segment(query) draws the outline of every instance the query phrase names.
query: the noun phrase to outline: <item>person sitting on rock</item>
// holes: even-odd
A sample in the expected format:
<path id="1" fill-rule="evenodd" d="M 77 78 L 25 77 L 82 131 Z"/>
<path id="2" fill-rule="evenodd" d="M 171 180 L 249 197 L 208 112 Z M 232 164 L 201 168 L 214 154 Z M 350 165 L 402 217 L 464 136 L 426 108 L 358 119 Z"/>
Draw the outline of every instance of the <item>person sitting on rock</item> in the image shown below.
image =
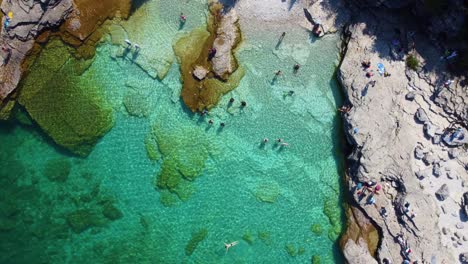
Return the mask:
<path id="1" fill-rule="evenodd" d="M 369 78 L 370 78 L 374 75 L 372 69 L 371 71 L 367 71 L 366 73 L 366 77 Z"/>
<path id="2" fill-rule="evenodd" d="M 381 207 L 380 211 L 379 212 L 382 217 L 386 218 L 388 215 L 387 211 L 385 207 Z"/>
<path id="3" fill-rule="evenodd" d="M 367 61 L 363 61 L 361 64 L 365 69 L 369 68 L 371 65 L 371 64 L 370 60 L 365 60 Z"/>
<path id="4" fill-rule="evenodd" d="M 217 51 L 216 48 L 213 47 L 209 49 L 208 56 L 208 60 L 210 60 L 214 58 L 216 54 Z"/>

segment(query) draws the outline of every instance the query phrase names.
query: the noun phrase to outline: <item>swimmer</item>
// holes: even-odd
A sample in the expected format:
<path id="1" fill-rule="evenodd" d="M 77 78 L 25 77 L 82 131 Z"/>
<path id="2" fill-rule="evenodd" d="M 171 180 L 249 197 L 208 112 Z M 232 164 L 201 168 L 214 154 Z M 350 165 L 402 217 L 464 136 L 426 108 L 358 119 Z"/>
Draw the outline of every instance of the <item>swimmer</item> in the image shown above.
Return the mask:
<path id="1" fill-rule="evenodd" d="M 127 47 L 130 47 L 132 44 L 130 40 L 129 39 L 125 39 L 124 41 L 127 45 Z"/>
<path id="2" fill-rule="evenodd" d="M 278 76 L 282 75 L 282 71 L 280 70 L 279 70 L 274 74 L 277 76 Z"/>
<path id="3" fill-rule="evenodd" d="M 211 119 L 207 122 L 211 125 L 213 125 L 213 123 L 214 123 L 212 119 Z"/>
<path id="4" fill-rule="evenodd" d="M 134 44 L 135 50 L 137 53 L 140 49 L 140 46 L 138 44 Z"/>
<path id="5" fill-rule="evenodd" d="M 229 244 L 224 243 L 226 250 L 227 253 L 229 249 L 230 248 L 238 244 L 239 242 L 237 241 L 233 241 L 235 242 L 227 243 Z"/>
<path id="6" fill-rule="evenodd" d="M 279 143 L 283 142 L 283 139 L 279 138 L 275 141 L 277 141 Z"/>
<path id="7" fill-rule="evenodd" d="M 268 138 L 264 138 L 263 141 L 263 143 L 266 143 L 270 140 Z"/>
<path id="8" fill-rule="evenodd" d="M 241 101 L 241 107 L 245 107 L 247 105 L 245 101 Z"/>
<path id="9" fill-rule="evenodd" d="M 236 100 L 234 98 L 230 98 L 229 103 L 233 104 L 232 103 Z"/>
<path id="10" fill-rule="evenodd" d="M 300 67 L 300 65 L 299 64 L 295 64 L 293 68 L 295 74 L 296 73 L 297 73 Z"/>
<path id="11" fill-rule="evenodd" d="M 225 123 L 223 122 L 221 122 L 220 125 L 221 127 L 225 127 Z"/>
<path id="12" fill-rule="evenodd" d="M 183 23 L 185 23 L 187 18 L 182 12 L 180 15 L 180 21 Z"/>

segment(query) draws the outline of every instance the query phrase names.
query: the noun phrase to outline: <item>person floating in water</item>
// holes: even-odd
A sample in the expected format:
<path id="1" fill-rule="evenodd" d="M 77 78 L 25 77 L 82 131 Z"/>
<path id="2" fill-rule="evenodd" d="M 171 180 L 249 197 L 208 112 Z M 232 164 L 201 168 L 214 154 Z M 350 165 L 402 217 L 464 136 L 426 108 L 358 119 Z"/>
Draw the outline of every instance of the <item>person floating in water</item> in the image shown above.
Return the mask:
<path id="1" fill-rule="evenodd" d="M 294 73 L 297 74 L 297 73 L 300 68 L 300 64 L 295 64 L 293 68 Z"/>
<path id="2" fill-rule="evenodd" d="M 241 101 L 241 107 L 246 107 L 247 105 L 248 104 L 244 101 Z"/>
<path id="3" fill-rule="evenodd" d="M 268 138 L 264 138 L 263 141 L 263 143 L 266 143 L 270 140 Z"/>
<path id="4" fill-rule="evenodd" d="M 131 41 L 129 39 L 125 39 L 124 41 L 126 44 L 128 49 L 129 48 L 133 45 L 132 44 Z"/>
<path id="5" fill-rule="evenodd" d="M 182 13 L 180 15 L 180 21 L 183 25 L 186 21 L 187 17 Z"/>
<path id="6" fill-rule="evenodd" d="M 229 249 L 230 248 L 238 244 L 240 242 L 236 241 L 233 241 L 235 242 L 228 243 L 224 243 L 226 250 L 227 253 Z"/>

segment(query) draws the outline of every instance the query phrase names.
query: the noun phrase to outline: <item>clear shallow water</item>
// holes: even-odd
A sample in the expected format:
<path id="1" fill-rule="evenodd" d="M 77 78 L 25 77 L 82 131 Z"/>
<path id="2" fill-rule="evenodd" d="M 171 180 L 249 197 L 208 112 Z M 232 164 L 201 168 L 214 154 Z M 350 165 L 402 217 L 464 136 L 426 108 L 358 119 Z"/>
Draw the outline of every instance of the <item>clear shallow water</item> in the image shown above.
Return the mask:
<path id="1" fill-rule="evenodd" d="M 107 41 L 99 47 L 93 63 L 83 77 L 99 83 L 115 113 L 115 125 L 86 159 L 73 157 L 54 145 L 35 127 L 2 124 L 0 132 L 0 159 L 2 166 L 2 186 L 7 186 L 1 197 L 1 263 L 8 263 L 185 263 L 309 263 L 312 255 L 319 255 L 323 263 L 341 263 L 335 242 L 329 238 L 329 230 L 333 228 L 328 217 L 324 214 L 324 204 L 327 200 L 327 212 L 338 217 L 338 226 L 342 225 L 339 191 L 341 156 L 338 148 L 338 121 L 335 110 L 340 101 L 337 84 L 332 80 L 338 52 L 338 37 L 333 35 L 312 43 L 302 30 L 288 32 L 288 37 L 277 51 L 274 47 L 278 36 L 273 32 L 261 32 L 256 37 L 247 35 L 238 53 L 239 64 L 246 69 L 246 74 L 238 88 L 224 97 L 218 106 L 205 118 L 190 113 L 180 100 L 180 75 L 177 63 L 170 66 L 166 77 L 161 81 L 151 78 L 148 73 L 161 71 L 174 60 L 171 45 L 180 35 L 176 17 L 183 10 L 191 18 L 182 31 L 187 31 L 203 24 L 206 7 L 203 1 L 192 1 L 182 9 L 183 2 L 167 4 L 152 0 L 141 7 L 129 21 L 123 23 L 127 36 L 142 45 L 142 53 L 132 61 L 129 53 L 126 58 L 119 57 L 122 48 Z M 145 140 L 154 125 L 164 142 L 177 149 L 185 159 L 202 154 L 201 146 L 208 151 L 201 175 L 192 182 L 184 182 L 184 189 L 192 195 L 185 201 L 155 188 L 155 180 L 161 169 L 161 161 L 150 161 L 145 148 Z M 101 212 L 111 201 L 124 215 L 115 221 L 89 214 L 98 219 L 82 233 L 73 232 L 67 219 L 71 212 L 84 209 Z M 49 180 L 44 172 L 49 160 L 67 160 L 71 166 L 68 178 L 62 182 Z M 186 248 L 193 233 L 206 229 L 207 234 L 189 257 Z M 130 116 L 123 102 L 129 98 L 136 101 L 147 117 Z M 281 149 L 273 143 L 275 138 L 283 138 L 291 147 Z M 222 243 L 236 241 L 241 243 L 226 253 Z M 273 73 L 280 68 L 285 74 L 272 85 Z M 291 71 L 295 61 L 303 65 L 296 77 Z M 311 231 L 312 224 L 319 224 L 323 232 L 319 236 Z M 169 196 L 173 206 L 164 206 L 160 198 Z M 238 107 L 241 99 L 249 105 L 243 111 Z M 271 139 L 264 147 L 260 143 L 265 136 Z M 212 128 L 206 123 L 209 117 L 216 123 Z M 283 95 L 289 90 L 296 91 L 293 97 Z M 228 106 L 229 97 L 236 98 L 235 104 Z M 286 248 L 293 249 L 297 255 L 291 257 Z M 224 129 L 219 128 L 220 121 L 227 122 Z"/>

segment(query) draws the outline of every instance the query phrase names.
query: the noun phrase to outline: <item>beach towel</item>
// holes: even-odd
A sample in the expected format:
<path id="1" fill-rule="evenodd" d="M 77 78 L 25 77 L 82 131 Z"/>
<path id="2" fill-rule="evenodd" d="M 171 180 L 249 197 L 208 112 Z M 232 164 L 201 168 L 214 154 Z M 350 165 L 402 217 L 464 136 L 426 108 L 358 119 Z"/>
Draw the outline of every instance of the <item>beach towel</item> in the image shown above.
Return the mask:
<path id="1" fill-rule="evenodd" d="M 377 65 L 379 74 L 382 75 L 384 74 L 385 70 L 384 65 L 382 63 L 378 63 Z"/>

